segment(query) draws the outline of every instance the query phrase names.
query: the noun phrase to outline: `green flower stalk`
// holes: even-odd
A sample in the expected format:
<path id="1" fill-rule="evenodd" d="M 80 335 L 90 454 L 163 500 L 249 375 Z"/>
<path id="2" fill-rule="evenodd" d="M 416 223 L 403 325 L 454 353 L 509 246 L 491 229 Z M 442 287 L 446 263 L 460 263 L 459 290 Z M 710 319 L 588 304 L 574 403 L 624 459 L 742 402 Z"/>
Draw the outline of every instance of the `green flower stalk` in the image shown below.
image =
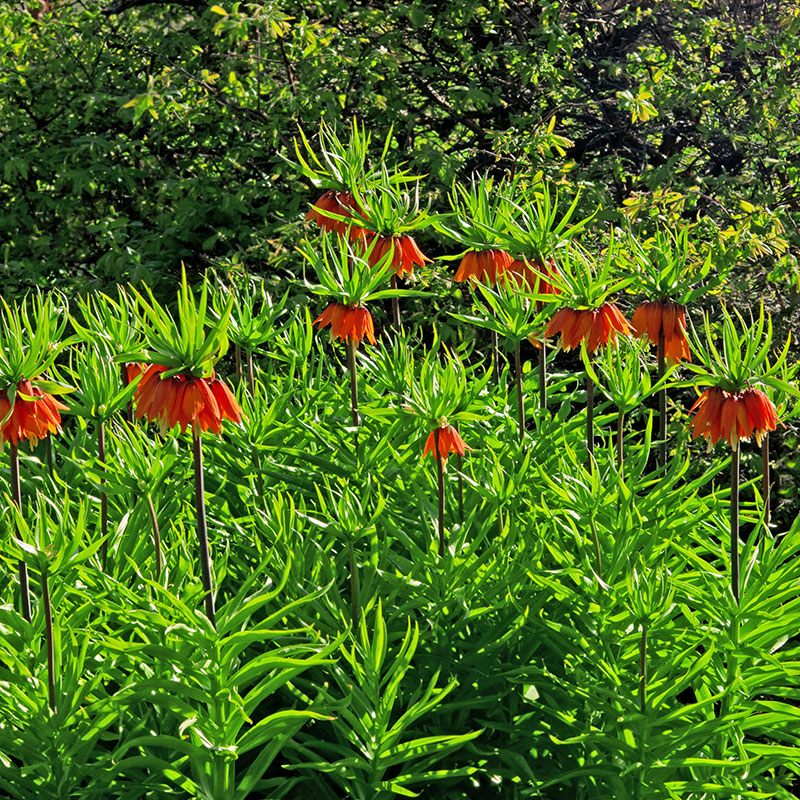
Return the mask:
<path id="1" fill-rule="evenodd" d="M 611 296 L 625 287 L 630 279 L 616 275 L 616 248 L 612 229 L 611 238 L 606 249 L 604 261 L 600 266 L 596 266 L 589 254 L 574 243 L 563 255 L 560 262 L 560 275 L 551 277 L 553 285 L 560 291 L 559 300 L 563 306 L 552 318 L 545 332 L 545 338 L 560 333 L 560 348 L 566 351 L 584 347 L 589 357 L 599 348 L 613 343 L 618 335 L 627 336 L 631 331 L 630 326 L 614 303 L 609 301 Z M 594 442 L 593 412 L 594 408 L 594 381 L 587 371 L 586 378 L 586 432 L 588 463 L 593 464 Z"/>
<path id="2" fill-rule="evenodd" d="M 484 392 L 491 377 L 491 372 L 487 371 L 482 375 L 477 374 L 477 367 L 465 367 L 459 355 L 442 348 L 442 357 L 439 356 L 440 343 L 434 331 L 434 342 L 422 365 L 419 376 L 415 374 L 413 359 L 409 358 L 406 376 L 407 386 L 401 406 L 401 411 L 425 422 L 428 433 L 422 457 L 431 454 L 436 461 L 437 477 L 437 521 L 438 551 L 440 557 L 444 557 L 446 552 L 444 472 L 448 456 L 452 453 L 463 456 L 468 448 L 456 427 L 457 423 L 473 421 L 481 418 L 479 399 Z"/>
<path id="3" fill-rule="evenodd" d="M 9 305 L 4 299 L 0 311 L 0 450 L 6 442 L 10 445 L 11 500 L 16 509 L 21 510 L 22 504 L 18 448 L 20 441 L 27 439 L 32 446 L 50 434 L 60 432 L 61 412 L 67 408 L 53 397 L 53 393 L 63 393 L 69 391 L 68 387 L 56 381 L 42 378 L 42 374 L 51 370 L 58 354 L 70 341 L 60 341 L 67 322 L 50 297 L 36 295 L 29 303 L 27 299 L 20 304 Z M 27 565 L 21 558 L 18 564 L 21 614 L 27 621 L 31 621 L 32 613 Z"/>
<path id="4" fill-rule="evenodd" d="M 98 461 L 104 466 L 106 461 L 106 436 L 108 422 L 118 413 L 128 408 L 137 386 L 136 382 L 120 387 L 119 373 L 108 344 L 100 339 L 97 344 L 75 352 L 68 369 L 71 380 L 77 388 L 71 398 L 71 413 L 82 418 L 93 420 L 96 431 Z M 107 570 L 109 549 L 108 508 L 108 498 L 104 488 L 105 478 L 100 479 L 101 527 L 102 546 L 101 551 L 102 569 Z"/>
<path id="5" fill-rule="evenodd" d="M 784 379 L 786 360 L 790 344 L 789 338 L 773 363 L 769 359 L 772 342 L 772 325 L 762 306 L 757 320 L 748 322 L 735 310 L 733 316 L 721 305 L 722 323 L 715 337 L 708 315 L 704 317 L 705 347 L 700 344 L 695 330 L 691 328 L 690 343 L 698 362 L 687 366 L 697 376 L 692 383 L 697 387 L 707 386 L 688 413 L 696 412 L 692 422 L 693 438 L 704 437 L 709 441 L 709 448 L 724 438 L 732 448 L 730 533 L 731 539 L 731 585 L 735 603 L 739 603 L 741 590 L 739 564 L 739 500 L 740 442 L 755 437 L 760 444 L 765 434 L 776 429 L 778 419 L 776 408 L 763 389 L 768 387 L 794 396 L 799 396 L 798 390 Z M 715 342 L 721 339 L 719 348 Z"/>
<path id="6" fill-rule="evenodd" d="M 310 288 L 314 293 L 328 296 L 333 300 L 312 323 L 322 328 L 330 326 L 330 337 L 346 344 L 350 385 L 352 423 L 354 428 L 359 427 L 356 353 L 359 343 L 366 337 L 371 344 L 376 344 L 373 317 L 365 305 L 369 302 L 389 297 L 426 294 L 397 289 L 382 289 L 391 270 L 391 255 L 389 251 L 372 266 L 370 261 L 377 245 L 376 239 L 362 253 L 338 236 L 335 243 L 330 235 L 325 234 L 319 247 L 306 241 L 300 252 L 313 267 L 319 283 Z"/>
<path id="7" fill-rule="evenodd" d="M 494 231 L 504 250 L 510 253 L 514 259 L 508 269 L 518 285 L 537 296 L 536 303 L 538 311 L 553 300 L 560 290 L 550 281 L 551 277 L 560 275 L 557 264 L 559 255 L 579 233 L 583 232 L 594 218 L 596 213 L 580 219 L 574 218 L 581 195 L 577 194 L 563 214 L 559 215 L 559 198 L 557 190 L 554 196 L 546 184 L 542 183 L 527 191 L 523 189 L 520 198 L 511 211 L 504 209 L 504 217 L 499 222 L 499 227 Z M 547 370 L 546 342 L 542 338 L 539 354 L 539 385 L 540 407 L 545 410 L 547 406 L 546 380 Z"/>
<path id="8" fill-rule="evenodd" d="M 90 295 L 84 298 L 78 298 L 80 317 L 71 316 L 71 322 L 81 340 L 87 344 L 94 345 L 102 343 L 108 353 L 115 356 L 122 352 L 140 351 L 144 346 L 142 331 L 138 324 L 136 314 L 136 298 L 120 288 L 116 300 L 102 293 Z M 124 390 L 140 372 L 139 365 L 135 363 L 124 363 L 119 365 L 119 379 Z M 129 423 L 133 424 L 133 407 L 129 397 L 126 407 L 126 416 Z"/>
<path id="9" fill-rule="evenodd" d="M 508 272 L 513 260 L 510 254 L 502 249 L 501 236 L 512 218 L 520 212 L 514 201 L 520 185 L 519 178 L 497 183 L 487 175 L 481 176 L 473 175 L 467 186 L 455 182 L 448 196 L 451 212 L 436 218 L 433 223 L 437 230 L 465 249 L 459 256 L 460 263 L 453 280 L 457 282 L 468 281 L 471 288 L 478 283 L 493 285 Z M 491 334 L 496 383 L 500 383 L 500 369 L 497 331 L 492 330 Z"/>
<path id="10" fill-rule="evenodd" d="M 208 431 L 217 434 L 222 431 L 222 421 L 226 419 L 237 423 L 241 421 L 241 410 L 235 398 L 224 382 L 215 376 L 214 366 L 227 350 L 228 340 L 226 333 L 233 302 L 232 296 L 219 317 L 212 322 L 208 299 L 208 281 L 204 280 L 198 301 L 189 288 L 184 270 L 178 296 L 178 321 L 159 303 L 148 289 L 149 299 L 137 293 L 141 326 L 145 336 L 146 346 L 143 351 L 122 354 L 116 358 L 120 361 L 135 360 L 151 364 L 140 379 L 135 396 L 137 417 L 146 416 L 148 420 L 158 422 L 163 432 L 178 425 L 183 433 L 191 426 L 199 558 L 204 592 L 204 609 L 211 624 L 215 625 L 213 574 L 207 528 L 203 466 L 202 433 Z"/>
<path id="11" fill-rule="evenodd" d="M 478 315 L 450 314 L 455 318 L 490 330 L 507 341 L 514 354 L 514 371 L 517 399 L 519 435 L 520 446 L 524 448 L 525 434 L 525 415 L 521 351 L 521 343 L 526 339 L 539 344 L 544 330 L 547 312 L 540 308 L 531 293 L 517 285 L 509 275 L 498 280 L 493 288 L 476 282 L 475 298 Z"/>
<path id="12" fill-rule="evenodd" d="M 88 541 L 87 520 L 87 502 L 78 503 L 75 514 L 69 492 L 65 491 L 58 503 L 37 492 L 33 513 L 23 514 L 19 507 L 13 505 L 7 510 L 14 518 L 15 535 L 11 541 L 11 551 L 21 561 L 28 561 L 33 572 L 39 572 L 41 591 L 41 610 L 44 620 L 44 630 L 47 671 L 47 691 L 48 703 L 51 713 L 56 713 L 58 704 L 59 660 L 53 626 L 53 611 L 51 601 L 51 582 L 70 569 L 93 558 L 101 543 L 99 539 L 92 542 Z"/>
<path id="13" fill-rule="evenodd" d="M 288 322 L 281 326 L 280 319 L 286 312 L 288 291 L 276 301 L 266 292 L 263 280 L 252 279 L 242 276 L 230 285 L 217 277 L 218 287 L 212 298 L 213 315 L 222 320 L 231 298 L 233 299 L 227 330 L 229 340 L 235 344 L 237 379 L 241 384 L 242 378 L 241 352 L 245 352 L 247 365 L 247 385 L 251 399 L 256 395 L 254 354 L 279 335 Z M 253 450 L 253 464 L 256 475 L 256 485 L 259 496 L 264 496 L 263 477 L 259 452 Z"/>
<path id="14" fill-rule="evenodd" d="M 352 217 L 362 211 L 356 197 L 358 193 L 368 190 L 380 181 L 381 173 L 390 148 L 392 133 L 390 128 L 378 160 L 378 168 L 370 166 L 369 157 L 371 135 L 354 119 L 350 128 L 348 142 L 344 142 L 337 133 L 336 129 L 322 122 L 319 133 L 319 153 L 315 152 L 301 128 L 300 135 L 305 155 L 301 150 L 300 144 L 295 140 L 296 163 L 286 159 L 288 163 L 295 167 L 317 188 L 325 188 L 325 192 L 306 214 L 306 220 L 316 222 L 324 232 L 334 232 L 347 239 L 358 238 L 364 231 Z M 411 179 L 405 171 L 396 169 L 393 173 L 394 178 L 399 184 Z"/>
<path id="15" fill-rule="evenodd" d="M 640 240 L 632 233 L 628 233 L 628 246 L 621 254 L 623 266 L 632 279 L 632 287 L 643 294 L 647 299 L 636 308 L 631 323 L 635 335 L 646 338 L 657 347 L 658 381 L 662 380 L 666 373 L 667 364 L 677 364 L 686 359 L 690 360 L 690 351 L 686 333 L 686 307 L 718 285 L 724 276 L 719 274 L 711 278 L 712 260 L 710 251 L 705 259 L 699 258 L 689 236 L 689 227 L 676 231 L 661 230 L 648 239 Z M 665 385 L 658 391 L 659 413 L 659 454 L 662 467 L 667 462 L 667 398 Z"/>
<path id="16" fill-rule="evenodd" d="M 591 379 L 617 408 L 616 460 L 618 472 L 622 477 L 624 470 L 624 459 L 623 440 L 625 416 L 634 410 L 650 396 L 658 392 L 668 376 L 653 385 L 644 360 L 646 344 L 625 338 L 605 348 L 593 360 L 589 358 L 585 344 L 581 344 L 581 354 L 587 373 Z"/>

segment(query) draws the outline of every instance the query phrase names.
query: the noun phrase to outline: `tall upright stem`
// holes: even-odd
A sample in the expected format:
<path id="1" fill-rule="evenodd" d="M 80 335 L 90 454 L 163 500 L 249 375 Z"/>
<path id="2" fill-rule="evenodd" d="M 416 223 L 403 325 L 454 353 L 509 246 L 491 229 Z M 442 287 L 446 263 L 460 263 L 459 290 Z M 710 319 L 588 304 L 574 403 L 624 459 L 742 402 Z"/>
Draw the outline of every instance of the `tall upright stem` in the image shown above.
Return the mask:
<path id="1" fill-rule="evenodd" d="M 621 409 L 618 411 L 617 428 L 617 439 L 616 443 L 617 455 L 617 464 L 618 472 L 621 478 L 623 472 L 623 440 L 624 418 L 624 413 Z"/>
<path id="2" fill-rule="evenodd" d="M 594 383 L 591 377 L 587 373 L 586 380 L 586 402 L 587 406 L 586 433 L 588 458 L 590 468 L 593 461 L 594 449 L 593 409 L 594 401 Z"/>
<path id="3" fill-rule="evenodd" d="M 44 607 L 45 621 L 45 634 L 47 657 L 48 697 L 50 709 L 55 713 L 56 709 L 55 681 L 54 644 L 52 613 L 47 571 L 43 569 L 41 578 L 42 592 L 42 602 Z"/>
<path id="4" fill-rule="evenodd" d="M 666 388 L 662 387 L 658 393 L 659 415 L 659 446 L 660 462 L 662 466 L 665 466 L 667 461 L 667 422 L 666 399 Z M 663 379 L 665 372 L 665 334 L 662 326 L 659 331 L 657 347 L 658 375 L 659 380 Z"/>
<path id="5" fill-rule="evenodd" d="M 399 298 L 395 296 L 392 299 L 392 303 L 393 323 L 395 330 L 399 332 L 401 327 Z M 396 291 L 398 288 L 398 279 L 396 274 L 392 274 L 391 279 L 391 289 Z"/>
<path id="6" fill-rule="evenodd" d="M 357 342 L 353 339 L 348 339 L 347 343 L 348 351 L 348 364 L 350 375 L 351 411 L 353 427 L 357 428 L 359 425 L 358 402 L 357 374 L 356 369 L 356 354 Z M 358 447 L 358 435 L 356 432 L 355 437 L 356 450 Z"/>
<path id="7" fill-rule="evenodd" d="M 767 430 L 762 441 L 762 493 L 764 508 L 764 522 L 765 532 L 769 530 L 771 511 L 771 481 L 770 460 L 769 433 Z"/>
<path id="8" fill-rule="evenodd" d="M 160 579 L 162 568 L 162 557 L 160 532 L 155 508 L 151 495 L 147 494 L 148 509 L 153 533 L 156 564 L 156 581 Z"/>
<path id="9" fill-rule="evenodd" d="M 18 571 L 20 586 L 20 596 L 21 612 L 24 619 L 29 622 L 32 618 L 29 579 L 27 565 L 24 560 L 19 560 Z M 21 488 L 19 470 L 19 462 L 18 447 L 16 443 L 10 442 L 10 475 L 12 500 L 21 512 Z M 18 529 L 15 523 L 15 534 L 18 535 Z"/>
<path id="10" fill-rule="evenodd" d="M 515 373 L 517 393 L 519 420 L 519 427 L 520 445 L 524 447 L 525 433 L 525 416 L 521 357 L 521 342 L 517 341 L 515 347 Z"/>
<path id="11" fill-rule="evenodd" d="M 435 458 L 436 456 L 438 487 L 438 520 L 439 556 L 444 558 L 445 552 L 444 513 L 444 490 L 443 461 L 439 448 L 440 431 L 437 427 L 434 432 Z"/>
<path id="12" fill-rule="evenodd" d="M 48 474 L 52 477 L 54 473 L 54 463 L 52 443 L 52 437 L 48 435 L 45 439 L 45 452 L 46 462 L 48 470 Z"/>
<path id="13" fill-rule="evenodd" d="M 739 604 L 740 594 L 739 536 L 739 483 L 740 461 L 740 450 L 737 445 L 732 451 L 731 474 L 730 532 L 731 536 L 731 580 L 734 597 L 737 605 Z"/>
<path id="14" fill-rule="evenodd" d="M 101 477 L 100 482 L 101 489 L 100 493 L 101 511 L 101 536 L 103 540 L 101 551 L 101 559 L 103 572 L 107 570 L 108 550 L 108 500 L 107 495 L 103 488 L 105 481 L 105 477 Z M 98 421 L 97 441 L 98 453 L 98 460 L 101 465 L 101 472 L 105 475 L 106 450 L 105 427 L 102 419 Z"/>
<path id="15" fill-rule="evenodd" d="M 204 599 L 205 612 L 214 627 L 216 625 L 215 618 L 214 599 L 212 590 L 211 563 L 208 540 L 204 495 L 204 482 L 202 444 L 200 431 L 193 431 L 193 452 L 195 487 L 195 500 L 197 519 L 197 527 L 203 586 L 205 592 Z"/>

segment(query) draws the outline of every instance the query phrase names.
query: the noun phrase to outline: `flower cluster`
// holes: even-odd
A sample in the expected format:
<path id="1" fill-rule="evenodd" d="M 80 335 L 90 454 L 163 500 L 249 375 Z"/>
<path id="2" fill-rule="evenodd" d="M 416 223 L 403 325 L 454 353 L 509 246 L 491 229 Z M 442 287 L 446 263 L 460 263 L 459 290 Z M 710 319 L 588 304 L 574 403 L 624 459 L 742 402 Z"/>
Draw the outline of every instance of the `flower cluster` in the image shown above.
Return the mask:
<path id="1" fill-rule="evenodd" d="M 318 324 L 320 329 L 328 325 L 331 326 L 331 337 L 337 338 L 341 341 L 350 340 L 358 343 L 366 336 L 371 344 L 376 344 L 373 319 L 371 314 L 366 308 L 358 306 L 349 306 L 339 303 L 332 303 L 315 319 L 313 324 Z"/>
<path id="2" fill-rule="evenodd" d="M 510 268 L 514 261 L 507 251 L 496 249 L 477 250 L 469 250 L 463 257 L 455 276 L 457 283 L 472 279 L 484 282 L 493 286 Z"/>
<path id="3" fill-rule="evenodd" d="M 379 262 L 391 249 L 394 244 L 394 249 L 391 264 L 399 278 L 404 274 L 413 274 L 414 265 L 424 266 L 426 262 L 433 261 L 422 253 L 413 237 L 406 235 L 393 237 L 376 236 L 374 246 L 368 254 L 367 259 L 370 266 L 375 267 Z"/>
<path id="4" fill-rule="evenodd" d="M 209 379 L 180 374 L 164 377 L 167 367 L 153 364 L 145 371 L 134 396 L 137 418 L 145 417 L 151 422 L 157 422 L 163 432 L 179 424 L 182 433 L 190 426 L 195 430 L 210 430 L 216 434 L 220 432 L 222 419 L 227 419 L 237 423 L 241 422 L 241 410 L 235 398 L 225 383 L 213 377 Z"/>
<path id="5" fill-rule="evenodd" d="M 579 348 L 585 340 L 587 352 L 591 355 L 599 346 L 612 343 L 618 334 L 628 335 L 632 330 L 620 311 L 614 304 L 607 303 L 599 308 L 592 310 L 576 310 L 568 307 L 560 309 L 553 317 L 545 333 L 547 337 L 561 333 L 561 348 L 566 351 Z"/>
<path id="6" fill-rule="evenodd" d="M 685 309 L 683 305 L 677 303 L 665 301 L 644 302 L 636 308 L 631 323 L 635 335 L 640 336 L 646 335 L 651 343 L 657 345 L 660 332 L 664 332 L 665 357 L 673 363 L 678 363 L 684 358 L 691 361 L 690 351 L 686 335 Z"/>
<path id="7" fill-rule="evenodd" d="M 33 446 L 50 433 L 61 432 L 61 411 L 67 410 L 67 406 L 63 405 L 51 395 L 42 391 L 28 380 L 22 380 L 17 384 L 13 408 L 7 390 L 0 391 L 0 448 L 6 441 L 16 445 L 25 437 Z"/>
<path id="8" fill-rule="evenodd" d="M 713 387 L 704 391 L 689 411 L 698 411 L 692 423 L 693 438 L 706 437 L 711 446 L 723 438 L 736 450 L 740 441 L 747 441 L 754 435 L 760 444 L 766 432 L 776 429 L 778 419 L 774 405 L 761 390 L 751 388 L 740 392 L 729 392 L 719 387 Z"/>

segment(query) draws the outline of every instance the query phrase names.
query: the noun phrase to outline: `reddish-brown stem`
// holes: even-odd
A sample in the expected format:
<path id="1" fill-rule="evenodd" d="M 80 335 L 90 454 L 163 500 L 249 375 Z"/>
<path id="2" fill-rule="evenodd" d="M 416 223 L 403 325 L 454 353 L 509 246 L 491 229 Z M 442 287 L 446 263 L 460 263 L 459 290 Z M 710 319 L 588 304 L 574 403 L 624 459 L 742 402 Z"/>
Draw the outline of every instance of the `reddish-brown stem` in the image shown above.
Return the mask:
<path id="1" fill-rule="evenodd" d="M 443 460 L 440 453 L 439 446 L 440 431 L 438 427 L 434 431 L 434 439 L 435 455 L 437 467 L 438 491 L 438 526 L 439 548 L 439 556 L 444 558 L 445 552 L 444 513 L 444 489 Z"/>
<path id="2" fill-rule="evenodd" d="M 48 474 L 52 477 L 54 473 L 54 463 L 52 443 L 52 438 L 48 435 L 45 439 L 45 450 L 46 462 L 48 470 Z"/>
<path id="3" fill-rule="evenodd" d="M 524 402 L 521 355 L 521 343 L 517 340 L 515 348 L 515 373 L 517 393 L 519 420 L 519 429 L 520 445 L 524 447 L 525 435 L 525 415 Z"/>
<path id="4" fill-rule="evenodd" d="M 24 619 L 29 622 L 32 618 L 29 579 L 27 565 L 24 560 L 19 560 L 18 571 L 20 586 L 20 596 L 21 612 Z M 12 500 L 21 512 L 21 485 L 20 481 L 18 445 L 11 441 L 10 446 L 10 475 Z M 15 534 L 18 534 L 18 529 L 15 523 Z"/>
<path id="5" fill-rule="evenodd" d="M 156 581 L 160 579 L 162 568 L 162 558 L 160 532 L 156 512 L 151 494 L 147 495 L 148 508 L 153 534 L 156 565 Z"/>
<path id="6" fill-rule="evenodd" d="M 733 594 L 737 605 L 739 604 L 740 594 L 739 536 L 739 484 L 740 462 L 740 450 L 737 445 L 732 452 L 731 475 L 730 531 L 731 537 L 731 581 Z"/>
<path id="7" fill-rule="evenodd" d="M 214 599 L 212 589 L 212 574 L 208 538 L 204 494 L 204 482 L 202 444 L 200 431 L 193 431 L 193 452 L 195 487 L 195 500 L 197 520 L 197 528 L 200 553 L 201 570 L 204 592 L 204 604 L 206 614 L 213 626 L 216 626 L 215 617 Z"/>
<path id="8" fill-rule="evenodd" d="M 666 388 L 662 387 L 658 393 L 659 415 L 659 446 L 660 462 L 662 466 L 666 466 L 667 456 L 667 422 L 666 399 Z M 659 331 L 657 347 L 658 377 L 659 380 L 663 379 L 666 367 L 665 362 L 665 334 L 662 326 Z"/>
<path id="9" fill-rule="evenodd" d="M 401 325 L 399 299 L 396 295 L 392 299 L 392 304 L 393 322 L 395 329 L 399 332 Z M 398 279 L 396 274 L 391 275 L 391 290 L 398 290 Z"/>
<path id="10" fill-rule="evenodd" d="M 764 506 L 764 523 L 765 531 L 769 531 L 771 511 L 771 485 L 770 462 L 769 433 L 767 430 L 762 441 L 762 494 Z"/>
<path id="11" fill-rule="evenodd" d="M 47 658 L 48 698 L 50 708 L 52 712 L 56 713 L 55 674 L 54 643 L 52 613 L 48 578 L 47 571 L 43 570 L 41 578 L 42 592 L 42 603 L 44 608 L 45 622 L 45 635 Z"/>
<path id="12" fill-rule="evenodd" d="M 101 559 L 103 572 L 107 570 L 108 550 L 108 499 L 103 487 L 105 483 L 105 477 L 101 477 L 100 482 L 101 489 L 100 493 L 101 513 L 101 536 L 103 540 L 101 548 Z M 99 420 L 97 434 L 98 460 L 101 465 L 101 473 L 105 474 L 106 451 L 105 428 L 103 420 Z"/>

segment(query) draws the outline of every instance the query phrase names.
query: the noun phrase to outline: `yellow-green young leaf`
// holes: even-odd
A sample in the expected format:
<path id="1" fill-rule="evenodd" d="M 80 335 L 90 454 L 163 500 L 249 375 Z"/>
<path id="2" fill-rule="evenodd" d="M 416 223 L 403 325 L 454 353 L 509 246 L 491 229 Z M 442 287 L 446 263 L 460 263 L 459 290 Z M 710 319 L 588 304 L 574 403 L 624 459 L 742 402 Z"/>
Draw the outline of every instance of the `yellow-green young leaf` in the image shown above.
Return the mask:
<path id="1" fill-rule="evenodd" d="M 745 200 L 740 200 L 740 206 L 742 210 L 749 214 L 753 213 L 757 210 L 754 205 Z"/>
<path id="2" fill-rule="evenodd" d="M 227 16 L 227 11 L 221 7 L 217 5 L 213 5 L 210 9 L 212 12 L 225 16 Z"/>

